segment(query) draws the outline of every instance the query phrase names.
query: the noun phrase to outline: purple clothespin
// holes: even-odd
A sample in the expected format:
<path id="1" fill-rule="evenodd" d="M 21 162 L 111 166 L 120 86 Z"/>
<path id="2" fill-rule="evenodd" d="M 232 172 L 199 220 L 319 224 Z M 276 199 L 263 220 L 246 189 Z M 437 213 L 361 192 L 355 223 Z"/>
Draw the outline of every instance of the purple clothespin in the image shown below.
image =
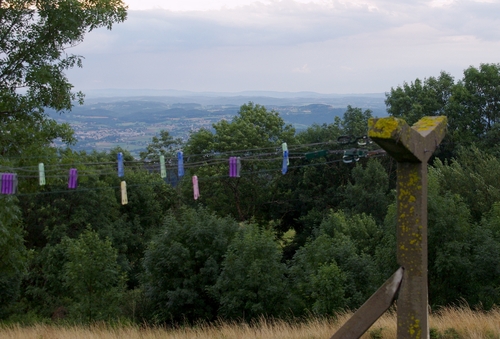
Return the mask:
<path id="1" fill-rule="evenodd" d="M 229 177 L 240 177 L 241 162 L 240 157 L 230 157 L 229 160 Z"/>
<path id="2" fill-rule="evenodd" d="M 234 167 L 235 169 L 234 163 L 235 157 L 230 157 L 229 160 L 229 177 L 233 177 L 235 176 L 234 173 Z"/>
<path id="3" fill-rule="evenodd" d="M 7 173 L 2 173 L 1 177 L 1 193 L 4 194 L 15 194 L 17 190 L 17 174 Z"/>
<path id="4" fill-rule="evenodd" d="M 77 173 L 77 169 L 73 168 L 71 168 L 69 172 L 68 188 L 72 189 L 76 189 L 77 187 L 77 179 L 78 175 Z"/>
<path id="5" fill-rule="evenodd" d="M 8 178 L 9 173 L 1 173 L 1 194 L 7 194 Z"/>

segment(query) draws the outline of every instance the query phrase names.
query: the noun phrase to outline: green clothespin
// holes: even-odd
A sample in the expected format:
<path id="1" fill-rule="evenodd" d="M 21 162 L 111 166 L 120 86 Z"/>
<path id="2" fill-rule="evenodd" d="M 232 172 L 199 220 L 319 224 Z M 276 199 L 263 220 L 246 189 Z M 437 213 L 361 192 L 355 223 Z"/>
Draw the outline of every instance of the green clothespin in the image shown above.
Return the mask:
<path id="1" fill-rule="evenodd" d="M 160 164 L 161 178 L 166 178 L 167 174 L 166 176 L 165 158 L 164 155 L 161 155 L 160 158 Z"/>
<path id="2" fill-rule="evenodd" d="M 39 163 L 39 185 L 42 186 L 46 184 L 45 175 L 44 165 L 43 163 Z"/>
<path id="3" fill-rule="evenodd" d="M 305 158 L 308 160 L 316 158 L 324 157 L 328 154 L 328 150 L 323 150 L 314 152 L 307 153 L 305 154 Z"/>

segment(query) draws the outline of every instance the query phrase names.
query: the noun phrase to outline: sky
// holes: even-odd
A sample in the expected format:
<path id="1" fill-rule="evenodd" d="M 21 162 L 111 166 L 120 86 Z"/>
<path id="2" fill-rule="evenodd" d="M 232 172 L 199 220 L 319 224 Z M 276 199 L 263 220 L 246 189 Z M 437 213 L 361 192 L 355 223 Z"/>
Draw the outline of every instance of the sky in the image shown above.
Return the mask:
<path id="1" fill-rule="evenodd" d="M 342 1 L 335 0 L 124 0 L 128 7 L 128 18 L 124 23 L 116 24 L 111 31 L 101 28 L 87 34 L 84 41 L 69 51 L 84 57 L 83 68 L 69 71 L 68 76 L 76 90 L 119 89 L 170 89 L 200 92 L 279 91 L 286 92 L 309 91 L 323 93 L 349 94 L 356 93 L 384 93 L 404 83 L 439 75 L 441 71 L 449 72 L 457 80 L 462 79 L 464 69 L 484 63 L 500 63 L 500 0 L 365 0 Z"/>

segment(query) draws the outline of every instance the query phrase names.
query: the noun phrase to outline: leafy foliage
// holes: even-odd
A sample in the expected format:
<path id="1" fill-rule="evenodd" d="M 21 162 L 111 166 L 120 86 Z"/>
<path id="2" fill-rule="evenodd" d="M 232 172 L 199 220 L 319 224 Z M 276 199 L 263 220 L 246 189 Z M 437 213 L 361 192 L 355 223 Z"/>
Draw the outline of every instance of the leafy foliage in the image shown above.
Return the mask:
<path id="1" fill-rule="evenodd" d="M 256 224 L 245 224 L 239 231 L 233 239 L 222 263 L 222 270 L 213 289 L 220 303 L 219 314 L 226 318 L 238 318 L 247 320 L 256 318 L 264 314 L 268 316 L 276 316 L 283 315 L 287 308 L 286 302 L 287 286 L 285 277 L 286 267 L 281 261 L 281 252 L 272 232 L 265 230 L 261 230 Z"/>
<path id="2" fill-rule="evenodd" d="M 9 156 L 0 159 L 2 166 L 35 166 L 40 158 L 55 168 L 63 167 L 40 188 L 34 178 L 23 180 L 20 187 L 28 194 L 19 200 L 0 196 L 0 317 L 24 313 L 56 319 L 66 316 L 79 321 L 109 320 L 125 315 L 137 321 L 174 324 L 221 318 L 250 320 L 263 316 L 331 315 L 340 310 L 358 308 L 396 270 L 396 216 L 394 162 L 382 159 L 363 159 L 352 165 L 341 163 L 337 137 L 344 135 L 360 136 L 366 133 L 366 122 L 372 111 L 348 106 L 344 116 L 295 134 L 293 127 L 285 124 L 278 113 L 252 103 L 244 104 L 232 121 L 222 121 L 192 134 L 185 145 L 162 130 L 141 156 L 149 161 L 138 164 L 128 152 L 117 147 L 110 152 L 76 152 L 46 147 L 55 136 L 71 137 L 71 130 L 44 118 L 43 107 L 70 109 L 64 96 L 42 103 L 43 95 L 55 96 L 51 78 L 65 75 L 53 73 L 41 88 L 13 96 L 0 103 L 1 110 L 33 100 L 24 110 L 0 113 L 8 133 L 0 134 L 0 151 Z M 448 115 L 450 131 L 447 152 L 429 168 L 428 203 L 428 246 L 429 300 L 433 308 L 462 301 L 487 308 L 500 304 L 500 200 L 498 148 L 491 144 L 498 137 L 497 96 L 499 65 L 484 65 L 468 68 L 457 82 L 447 73 L 392 89 L 386 100 L 390 114 L 407 119 L 410 124 L 424 115 Z M 157 175 L 159 155 L 170 157 L 180 148 L 189 156 L 186 175 L 174 188 Z M 59 6 L 75 6 L 77 20 L 80 6 L 104 6 L 109 24 L 118 21 L 122 2 L 99 0 L 90 3 L 75 1 L 37 2 L 59 14 Z M 313 159 L 297 152 L 286 175 L 281 174 L 281 142 L 305 152 L 323 150 L 323 156 Z M 244 156 L 241 176 L 228 178 L 228 156 Z M 78 190 L 67 191 L 67 166 L 76 166 L 80 173 Z M 115 164 L 117 152 L 123 152 L 127 166 L 124 178 L 117 178 Z M 193 202 L 190 175 L 200 176 L 201 198 Z M 127 181 L 129 205 L 120 205 L 119 181 Z M 18 10 L 36 14 L 41 8 L 20 6 Z M 15 141 L 30 134 L 35 142 Z M 29 62 L 19 74 L 21 78 L 29 73 Z M 0 12 L 0 21 L 15 14 Z M 67 23 L 65 29 L 84 27 Z M 0 86 L 5 99 L 11 93 Z M 21 151 L 22 157 L 9 157 Z M 0 9 L 8 4 L 0 0 Z"/>
<path id="3" fill-rule="evenodd" d="M 358 308 L 376 289 L 376 283 L 379 279 L 376 269 L 376 263 L 372 255 L 379 231 L 373 219 L 364 215 L 348 217 L 342 212 L 331 212 L 323 221 L 318 229 L 316 238 L 312 239 L 297 251 L 293 259 L 291 268 L 292 284 L 298 303 L 302 308 L 299 312 L 313 312 L 323 314 L 331 314 L 335 311 L 345 307 Z M 326 295 L 325 289 L 331 290 L 332 294 Z"/>
<path id="4" fill-rule="evenodd" d="M 353 183 L 349 182 L 344 189 L 344 199 L 340 206 L 348 210 L 352 210 L 355 213 L 364 213 L 371 214 L 379 223 L 384 220 L 391 197 L 388 193 L 389 189 L 389 180 L 388 175 L 385 169 L 377 159 L 370 159 L 367 163 L 364 169 L 361 164 L 357 164 L 355 168 L 351 172 Z"/>
<path id="5" fill-rule="evenodd" d="M 13 302 L 19 297 L 21 280 L 25 273 L 28 257 L 28 253 L 24 244 L 23 236 L 24 236 L 20 221 L 20 210 L 13 198 L 0 196 L 0 319 L 6 317 Z"/>
<path id="6" fill-rule="evenodd" d="M 0 2 L 0 80 L 0 154 L 5 155 L 20 155 L 27 140 L 48 146 L 53 139 L 60 137 L 67 142 L 73 141 L 71 132 L 68 125 L 59 125 L 44 114 L 45 107 L 61 111 L 71 109 L 73 100 L 83 100 L 83 94 L 71 92 L 72 87 L 65 75 L 65 71 L 76 66 L 82 67 L 81 57 L 67 53 L 67 49 L 81 42 L 87 32 L 100 27 L 111 29 L 113 23 L 125 20 L 126 14 L 124 3 L 120 0 L 108 0 L 86 1 L 63 0 L 51 1 L 14 0 Z"/>
<path id="7" fill-rule="evenodd" d="M 475 142 L 487 149 L 496 149 L 496 145 L 490 141 L 498 140 L 498 124 L 500 117 L 498 113 L 500 93 L 500 64 L 482 64 L 477 68 L 471 66 L 465 70 L 463 78 L 455 82 L 452 76 L 442 71 L 438 78 L 430 77 L 422 81 L 418 79 L 411 83 L 391 89 L 390 93 L 386 94 L 386 104 L 391 115 L 403 118 L 411 125 L 424 116 L 446 115 L 448 119 L 448 130 L 442 150 L 446 158 L 456 155 L 455 150 L 456 145 L 470 145 Z"/>
<path id="8" fill-rule="evenodd" d="M 158 161 L 161 155 L 168 157 L 175 157 L 175 151 L 181 146 L 182 142 L 180 138 L 175 139 L 171 136 L 167 130 L 162 130 L 159 132 L 159 136 L 154 136 L 151 143 L 146 147 L 146 150 L 140 153 L 140 158 L 143 159 L 155 160 Z"/>
<path id="9" fill-rule="evenodd" d="M 146 251 L 144 258 L 145 273 L 144 278 L 146 295 L 152 303 L 152 319 L 157 322 L 172 321 L 176 322 L 188 320 L 202 319 L 213 320 L 219 307 L 218 301 L 208 292 L 216 283 L 222 268 L 223 257 L 238 227 L 237 223 L 231 218 L 220 218 L 203 208 L 193 209 L 181 208 L 176 214 L 172 212 L 166 216 L 161 231 L 152 241 Z"/>
<path id="10" fill-rule="evenodd" d="M 212 160 L 213 165 L 198 168 L 190 174 L 200 176 L 227 176 L 228 171 L 227 156 L 224 156 L 225 161 L 214 161 L 220 158 L 216 155 L 222 152 L 230 152 L 244 150 L 250 150 L 245 155 L 252 155 L 251 149 L 266 149 L 272 154 L 281 148 L 283 142 L 293 143 L 295 131 L 291 125 L 287 125 L 276 111 L 268 111 L 265 107 L 251 103 L 240 106 L 240 111 L 231 122 L 223 120 L 213 125 L 215 133 L 206 130 L 202 130 L 191 135 L 185 148 L 186 153 L 199 155 L 198 157 L 194 156 L 193 160 L 202 163 Z M 203 189 L 204 193 L 201 200 L 208 207 L 224 215 L 230 215 L 239 220 L 248 220 L 253 217 L 259 220 L 264 218 L 262 205 L 270 201 L 274 179 L 282 173 L 278 171 L 270 171 L 264 175 L 258 172 L 275 168 L 279 161 L 261 161 L 257 158 L 242 162 L 241 177 L 204 183 Z M 184 195 L 192 196 L 191 186 L 188 182 L 189 187 Z"/>
<path id="11" fill-rule="evenodd" d="M 66 239 L 64 243 L 67 253 L 67 261 L 64 267 L 64 283 L 73 302 L 70 309 L 70 316 L 79 320 L 91 322 L 98 320 L 109 320 L 116 317 L 119 313 L 119 306 L 125 286 L 125 276 L 117 262 L 117 251 L 113 248 L 109 239 L 104 241 L 100 240 L 97 233 L 88 229 L 76 239 Z"/>

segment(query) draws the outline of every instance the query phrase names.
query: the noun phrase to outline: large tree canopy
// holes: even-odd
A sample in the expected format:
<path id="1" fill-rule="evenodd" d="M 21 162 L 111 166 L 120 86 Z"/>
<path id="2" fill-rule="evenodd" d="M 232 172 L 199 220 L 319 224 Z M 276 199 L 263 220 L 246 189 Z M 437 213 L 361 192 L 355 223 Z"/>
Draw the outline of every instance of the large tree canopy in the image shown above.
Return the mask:
<path id="1" fill-rule="evenodd" d="M 471 66 L 464 70 L 464 77 L 456 82 L 452 76 L 442 71 L 438 78 L 430 77 L 422 81 L 418 78 L 413 82 L 404 84 L 391 89 L 390 93 L 386 94 L 387 111 L 393 116 L 403 118 L 411 125 L 424 116 L 446 115 L 448 119 L 448 130 L 445 143 L 441 146 L 452 155 L 456 155 L 455 145 L 469 145 L 473 143 L 492 151 L 499 152 L 494 146 L 499 141 L 500 103 L 500 64 L 481 64 L 478 68 Z"/>
<path id="2" fill-rule="evenodd" d="M 74 101 L 83 99 L 83 94 L 72 92 L 72 86 L 65 75 L 65 71 L 75 66 L 81 67 L 81 56 L 69 54 L 68 49 L 82 42 L 85 34 L 99 27 L 111 28 L 114 23 L 124 21 L 126 17 L 126 7 L 122 0 L 0 0 L 0 154 L 7 155 L 21 151 L 17 146 L 21 140 L 37 140 L 45 144 L 60 136 L 64 141 L 71 141 L 72 134 L 68 126 L 54 126 L 43 112 L 47 107 L 59 111 L 70 110 Z"/>

